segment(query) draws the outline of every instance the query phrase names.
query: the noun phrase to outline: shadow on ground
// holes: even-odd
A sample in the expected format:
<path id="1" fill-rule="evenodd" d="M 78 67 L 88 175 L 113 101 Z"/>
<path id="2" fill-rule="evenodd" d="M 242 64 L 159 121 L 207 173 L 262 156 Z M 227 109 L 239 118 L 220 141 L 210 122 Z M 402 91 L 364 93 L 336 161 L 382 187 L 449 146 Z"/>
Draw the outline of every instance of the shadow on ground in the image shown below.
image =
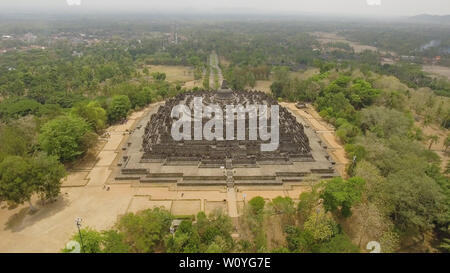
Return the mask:
<path id="1" fill-rule="evenodd" d="M 5 230 L 10 230 L 13 232 L 18 232 L 28 227 L 33 225 L 42 220 L 48 217 L 53 215 L 62 210 L 69 205 L 69 200 L 63 196 L 60 196 L 57 201 L 50 203 L 42 204 L 42 202 L 38 202 L 34 207 L 33 212 L 29 207 L 25 207 L 21 209 L 16 213 L 10 216 L 5 226 Z"/>

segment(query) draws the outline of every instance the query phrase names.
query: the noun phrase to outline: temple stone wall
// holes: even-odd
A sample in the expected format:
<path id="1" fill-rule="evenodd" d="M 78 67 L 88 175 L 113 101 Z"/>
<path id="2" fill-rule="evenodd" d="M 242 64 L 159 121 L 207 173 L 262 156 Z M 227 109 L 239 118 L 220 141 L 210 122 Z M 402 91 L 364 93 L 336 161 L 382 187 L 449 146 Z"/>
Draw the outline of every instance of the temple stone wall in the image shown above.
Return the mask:
<path id="1" fill-rule="evenodd" d="M 130 133 L 128 141 L 123 145 L 121 159 L 118 163 L 120 170 L 116 177 L 117 181 L 123 183 L 127 181 L 147 186 L 157 184 L 172 184 L 180 186 L 249 186 L 254 185 L 275 186 L 306 183 L 310 176 L 318 179 L 336 176 L 334 165 L 324 147 L 322 141 L 311 128 L 303 126 L 302 120 L 294 116 L 284 107 L 279 106 L 280 144 L 275 151 L 262 152 L 259 146 L 265 142 L 259 140 L 187 140 L 175 141 L 170 134 L 173 120 L 170 116 L 173 107 L 181 103 L 193 109 L 194 97 L 202 97 L 204 105 L 213 104 L 219 105 L 225 113 L 225 105 L 242 105 L 263 104 L 269 106 L 279 104 L 273 98 L 262 92 L 233 91 L 228 89 L 222 89 L 215 92 L 187 92 L 179 95 L 167 101 L 157 109 L 145 116 Z M 247 114 L 242 121 L 235 117 L 235 131 L 238 123 L 244 121 L 247 139 L 249 129 L 249 118 Z M 226 128 L 223 128 L 225 138 Z M 209 118 L 201 122 L 204 124 Z"/>

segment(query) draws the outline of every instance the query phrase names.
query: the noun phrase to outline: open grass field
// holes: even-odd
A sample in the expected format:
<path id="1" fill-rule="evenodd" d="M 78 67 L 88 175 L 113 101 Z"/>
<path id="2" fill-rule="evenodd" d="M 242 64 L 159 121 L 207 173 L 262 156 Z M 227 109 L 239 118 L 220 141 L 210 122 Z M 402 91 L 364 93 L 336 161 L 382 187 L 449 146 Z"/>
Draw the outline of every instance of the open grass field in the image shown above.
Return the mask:
<path id="1" fill-rule="evenodd" d="M 427 66 L 423 66 L 423 71 L 436 75 L 445 77 L 448 79 L 450 79 L 450 67 L 447 67 L 435 65 L 425 65 Z"/>
<path id="2" fill-rule="evenodd" d="M 195 87 L 202 87 L 202 81 L 201 79 L 199 80 L 194 80 L 186 82 L 184 84 L 182 87 L 189 89 L 191 89 Z"/>
<path id="3" fill-rule="evenodd" d="M 290 77 L 292 78 L 296 78 L 300 80 L 305 80 L 317 74 L 319 74 L 319 69 L 315 68 L 309 68 L 305 70 L 294 71 L 290 72 Z M 256 83 L 255 87 L 251 88 L 252 87 L 248 87 L 249 89 L 262 91 L 266 93 L 271 93 L 271 91 L 270 87 L 273 82 L 272 80 L 257 80 Z"/>
<path id="4" fill-rule="evenodd" d="M 166 79 L 170 82 L 183 82 L 183 83 L 187 82 L 194 81 L 194 75 L 192 67 L 182 66 L 178 66 L 158 65 L 151 65 L 147 66 L 148 71 L 149 69 L 150 74 L 154 72 L 158 72 L 165 73 L 166 75 Z"/>
<path id="5" fill-rule="evenodd" d="M 321 44 L 332 43 L 340 42 L 349 44 L 354 50 L 356 53 L 360 53 L 366 50 L 376 51 L 378 50 L 376 47 L 367 45 L 362 45 L 358 43 L 352 42 L 346 39 L 346 38 L 335 33 L 327 32 L 314 32 L 309 34 L 314 35 L 316 38 Z"/>

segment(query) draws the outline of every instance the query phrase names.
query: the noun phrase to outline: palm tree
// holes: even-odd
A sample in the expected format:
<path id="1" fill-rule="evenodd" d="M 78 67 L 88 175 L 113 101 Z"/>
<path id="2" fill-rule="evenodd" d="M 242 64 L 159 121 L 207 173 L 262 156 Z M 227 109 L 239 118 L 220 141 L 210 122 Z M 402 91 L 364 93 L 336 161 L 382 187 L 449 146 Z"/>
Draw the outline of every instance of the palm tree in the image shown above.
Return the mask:
<path id="1" fill-rule="evenodd" d="M 432 145 L 438 142 L 439 138 L 437 135 L 433 135 L 429 136 L 430 143 L 429 146 L 429 148 L 427 149 L 431 150 Z"/>

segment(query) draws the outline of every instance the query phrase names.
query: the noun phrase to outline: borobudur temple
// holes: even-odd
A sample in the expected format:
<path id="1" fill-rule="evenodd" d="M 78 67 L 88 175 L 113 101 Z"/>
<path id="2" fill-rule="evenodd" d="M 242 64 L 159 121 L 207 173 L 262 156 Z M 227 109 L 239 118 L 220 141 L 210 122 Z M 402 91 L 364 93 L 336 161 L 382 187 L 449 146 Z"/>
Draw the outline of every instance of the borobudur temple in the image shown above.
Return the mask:
<path id="1" fill-rule="evenodd" d="M 193 91 L 182 93 L 168 100 L 143 118 L 131 133 L 123 149 L 123 154 L 119 162 L 120 170 L 115 180 L 132 180 L 145 184 L 176 183 L 176 185 L 197 186 L 224 185 L 228 186 L 241 185 L 282 185 L 286 183 L 298 183 L 311 174 L 315 174 L 322 178 L 336 176 L 334 165 L 317 135 L 284 107 L 279 106 L 277 101 L 265 93 L 257 91 L 235 91 L 227 88 L 223 88 L 218 91 Z M 251 113 L 241 115 L 233 113 L 230 120 L 225 120 L 228 105 L 247 107 L 253 105 L 265 106 L 270 110 L 272 106 L 278 106 L 279 139 L 275 149 L 266 151 L 260 146 L 270 143 L 271 139 L 252 138 L 248 136 L 260 131 L 260 126 L 266 126 L 259 120 L 253 122 Z M 194 138 L 196 126 L 205 127 L 213 115 L 206 114 L 194 101 L 200 98 L 203 106 L 212 105 L 222 110 L 224 119 L 221 128 L 213 128 L 216 137 L 211 140 Z M 173 124 L 176 120 L 171 114 L 176 105 L 182 105 L 189 111 L 183 114 L 189 118 L 190 138 L 175 140 L 171 132 Z M 271 111 L 267 110 L 267 132 L 273 131 Z M 200 116 L 194 116 L 195 110 L 200 110 Z M 233 129 L 232 133 L 226 126 L 231 124 Z M 239 129 L 242 133 L 238 136 Z"/>

